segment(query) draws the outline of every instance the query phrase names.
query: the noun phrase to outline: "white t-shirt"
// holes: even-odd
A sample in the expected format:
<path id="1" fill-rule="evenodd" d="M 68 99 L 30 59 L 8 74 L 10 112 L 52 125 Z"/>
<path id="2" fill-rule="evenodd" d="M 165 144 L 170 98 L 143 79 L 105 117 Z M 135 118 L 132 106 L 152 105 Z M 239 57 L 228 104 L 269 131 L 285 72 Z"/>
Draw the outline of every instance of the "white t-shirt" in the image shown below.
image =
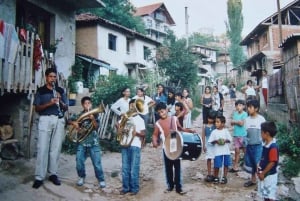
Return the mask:
<path id="1" fill-rule="evenodd" d="M 145 124 L 143 119 L 138 115 L 137 115 L 133 117 L 130 118 L 132 118 L 134 123 L 136 127 L 136 132 L 138 132 L 138 133 L 143 130 L 145 130 Z M 131 146 L 133 146 L 141 148 L 141 141 L 140 137 L 136 136 L 133 139 L 132 144 L 131 142 Z"/>
<path id="2" fill-rule="evenodd" d="M 268 81 L 267 77 L 263 77 L 262 82 L 262 88 L 267 88 L 268 90 Z"/>
<path id="3" fill-rule="evenodd" d="M 245 123 L 244 125 L 247 131 L 247 141 L 249 145 L 253 145 L 260 144 L 262 143 L 261 132 L 261 123 L 265 122 L 266 121 L 264 117 L 258 114 L 258 115 L 254 117 L 250 116 L 249 116 L 245 119 Z"/>
<path id="4" fill-rule="evenodd" d="M 123 97 L 119 99 L 111 106 L 111 110 L 117 114 L 119 117 L 122 114 L 126 113 L 129 109 L 129 103 L 131 99 L 129 97 L 126 101 Z"/>
<path id="5" fill-rule="evenodd" d="M 213 130 L 208 140 L 208 143 L 212 143 L 212 142 L 220 139 L 221 138 L 225 140 L 229 140 L 231 143 L 232 139 L 231 135 L 228 130 L 228 129 L 223 128 L 222 130 L 216 129 Z M 214 144 L 213 151 L 213 152 L 215 156 L 224 155 L 230 155 L 230 143 L 225 143 L 224 145 Z"/>
<path id="6" fill-rule="evenodd" d="M 148 104 L 152 101 L 154 100 L 148 96 L 146 96 L 140 97 L 136 95 L 137 96 L 135 96 L 131 99 L 140 99 L 144 100 L 144 109 L 143 113 L 140 114 L 145 115 L 149 113 L 149 108 Z"/>
<path id="7" fill-rule="evenodd" d="M 249 87 L 249 85 L 245 91 L 246 95 L 249 96 L 256 96 L 256 93 L 254 88 L 253 87 Z"/>

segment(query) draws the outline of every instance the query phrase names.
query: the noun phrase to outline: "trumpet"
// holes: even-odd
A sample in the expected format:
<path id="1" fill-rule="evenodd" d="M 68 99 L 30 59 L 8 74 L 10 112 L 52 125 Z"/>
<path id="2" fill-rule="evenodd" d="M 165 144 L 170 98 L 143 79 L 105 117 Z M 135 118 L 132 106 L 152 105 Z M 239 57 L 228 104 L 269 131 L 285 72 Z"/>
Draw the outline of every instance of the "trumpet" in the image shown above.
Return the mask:
<path id="1" fill-rule="evenodd" d="M 62 118 L 64 115 L 60 107 L 59 101 L 55 104 L 57 105 L 58 113 L 58 118 Z M 58 98 L 55 86 L 55 82 L 52 82 L 52 84 L 53 90 L 52 88 L 54 98 Z"/>

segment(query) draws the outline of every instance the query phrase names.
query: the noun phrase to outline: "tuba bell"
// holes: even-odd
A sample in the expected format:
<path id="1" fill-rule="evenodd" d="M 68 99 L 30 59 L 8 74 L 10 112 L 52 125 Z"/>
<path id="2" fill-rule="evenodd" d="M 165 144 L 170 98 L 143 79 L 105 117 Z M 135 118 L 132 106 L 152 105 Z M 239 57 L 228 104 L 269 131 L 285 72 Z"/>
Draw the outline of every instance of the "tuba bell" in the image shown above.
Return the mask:
<path id="1" fill-rule="evenodd" d="M 131 117 L 133 117 L 137 115 L 142 113 L 144 110 L 144 100 L 140 99 L 136 99 L 134 103 L 134 107 L 129 109 L 129 111 L 124 114 L 121 119 L 120 122 L 118 129 L 117 136 L 117 140 L 120 144 L 121 146 L 126 147 L 130 146 L 135 136 L 135 126 L 133 122 Z"/>
<path id="2" fill-rule="evenodd" d="M 80 130 L 78 130 L 72 125 L 69 129 L 67 133 L 67 136 L 70 141 L 75 142 L 80 142 L 84 140 L 91 132 L 94 128 L 92 123 L 89 124 L 89 125 L 85 127 L 81 127 Z M 104 112 L 105 110 L 103 103 L 101 103 L 98 107 L 91 110 L 81 115 L 76 121 L 79 125 L 81 125 L 83 121 L 84 121 L 90 118 L 88 117 L 93 114 L 96 114 Z"/>

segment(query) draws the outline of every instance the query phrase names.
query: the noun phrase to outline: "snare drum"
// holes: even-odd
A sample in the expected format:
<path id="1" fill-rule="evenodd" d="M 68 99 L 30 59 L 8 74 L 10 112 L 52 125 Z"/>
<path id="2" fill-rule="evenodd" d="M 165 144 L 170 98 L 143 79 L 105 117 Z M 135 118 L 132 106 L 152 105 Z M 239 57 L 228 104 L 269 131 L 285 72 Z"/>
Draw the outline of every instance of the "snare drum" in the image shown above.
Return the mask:
<path id="1" fill-rule="evenodd" d="M 164 146 L 164 151 L 166 155 L 170 160 L 174 160 L 178 159 L 196 161 L 201 154 L 202 148 L 202 141 L 199 135 L 194 133 L 190 133 L 174 131 L 175 132 L 170 133 L 165 139 Z"/>

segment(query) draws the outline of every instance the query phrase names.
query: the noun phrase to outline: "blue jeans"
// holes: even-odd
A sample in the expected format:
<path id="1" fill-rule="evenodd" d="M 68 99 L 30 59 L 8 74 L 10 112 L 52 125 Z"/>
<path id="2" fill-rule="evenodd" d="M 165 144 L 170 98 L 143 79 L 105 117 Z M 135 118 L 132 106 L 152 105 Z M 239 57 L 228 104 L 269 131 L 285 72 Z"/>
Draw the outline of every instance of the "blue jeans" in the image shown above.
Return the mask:
<path id="1" fill-rule="evenodd" d="M 244 159 L 245 157 L 245 165 L 251 168 L 252 168 L 251 173 L 254 174 L 255 174 L 257 169 L 257 165 L 259 162 L 262 156 L 262 151 L 263 149 L 262 144 L 258 144 L 256 145 L 247 145 L 246 149 L 246 153 Z"/>
<path id="2" fill-rule="evenodd" d="M 139 190 L 139 180 L 140 164 L 141 152 L 141 148 L 133 146 L 131 146 L 126 148 L 122 148 L 122 187 L 124 192 L 132 192 L 137 193 Z"/>
<path id="3" fill-rule="evenodd" d="M 78 176 L 81 177 L 85 178 L 86 176 L 85 166 L 85 162 L 87 158 L 88 154 L 90 155 L 94 169 L 96 178 L 99 180 L 97 181 L 104 181 L 104 174 L 102 168 L 101 159 L 101 155 L 100 146 L 98 145 L 93 146 L 89 147 L 84 146 L 80 144 L 79 143 L 77 147 L 76 160 L 76 168 Z"/>

